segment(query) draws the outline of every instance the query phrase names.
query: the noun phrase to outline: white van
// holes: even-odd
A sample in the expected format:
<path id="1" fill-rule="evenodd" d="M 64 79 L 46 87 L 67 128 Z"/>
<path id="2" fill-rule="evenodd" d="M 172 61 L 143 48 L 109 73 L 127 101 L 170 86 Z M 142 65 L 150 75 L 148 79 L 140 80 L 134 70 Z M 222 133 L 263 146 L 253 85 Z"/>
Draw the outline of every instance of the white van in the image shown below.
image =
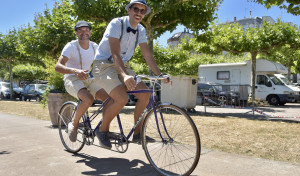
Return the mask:
<path id="1" fill-rule="evenodd" d="M 287 68 L 281 64 L 262 59 L 258 59 L 256 62 L 256 71 L 255 94 L 255 99 L 262 101 L 268 101 L 269 104 L 274 105 L 284 105 L 288 101 L 288 97 L 294 93 L 292 89 L 286 86 L 284 82 L 277 78 L 274 74 L 287 74 Z M 224 85 L 247 85 L 251 86 L 252 78 L 252 60 L 242 62 L 238 63 L 225 63 L 217 64 L 199 65 L 198 72 L 199 82 L 203 82 L 218 83 Z M 249 89 L 248 96 L 250 93 L 251 89 Z"/>
<path id="2" fill-rule="evenodd" d="M 293 90 L 293 94 L 289 96 L 288 101 L 289 102 L 296 102 L 300 100 L 300 88 L 292 84 L 284 75 L 280 74 L 273 74 L 278 78 L 283 82 L 284 82 L 286 86 Z"/>

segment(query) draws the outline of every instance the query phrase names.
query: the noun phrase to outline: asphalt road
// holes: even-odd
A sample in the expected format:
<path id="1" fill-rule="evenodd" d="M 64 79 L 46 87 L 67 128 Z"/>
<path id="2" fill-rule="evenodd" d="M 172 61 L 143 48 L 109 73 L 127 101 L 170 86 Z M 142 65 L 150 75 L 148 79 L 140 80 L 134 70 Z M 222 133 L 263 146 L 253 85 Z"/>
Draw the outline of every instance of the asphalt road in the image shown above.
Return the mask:
<path id="1" fill-rule="evenodd" d="M 77 154 L 72 154 L 65 151 L 60 141 L 57 129 L 52 127 L 51 122 L 13 115 L 0 113 L 0 175 L 6 176 L 35 175 L 41 176 L 46 175 L 66 176 L 83 175 L 92 175 L 141 176 L 153 176 L 158 175 L 151 166 L 147 160 L 141 146 L 136 144 L 130 144 L 128 151 L 123 154 L 93 146 L 86 146 Z M 198 165 L 192 175 L 213 176 L 296 176 L 300 175 L 300 164 L 294 164 L 238 155 L 202 149 L 201 157 Z M 96 139 L 95 143 L 99 142 Z"/>

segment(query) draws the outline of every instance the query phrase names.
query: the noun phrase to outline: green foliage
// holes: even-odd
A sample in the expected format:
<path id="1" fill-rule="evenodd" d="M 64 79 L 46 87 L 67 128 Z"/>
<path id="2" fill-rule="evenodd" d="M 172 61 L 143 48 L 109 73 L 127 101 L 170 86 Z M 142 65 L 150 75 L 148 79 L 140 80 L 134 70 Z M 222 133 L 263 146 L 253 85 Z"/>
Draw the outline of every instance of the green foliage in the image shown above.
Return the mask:
<path id="1" fill-rule="evenodd" d="M 198 37 L 199 44 L 194 47 L 197 52 L 211 53 L 215 54 L 224 51 L 230 52 L 234 54 L 238 54 L 246 52 L 255 53 L 266 53 L 270 50 L 277 48 L 285 44 L 289 44 L 295 47 L 299 47 L 299 34 L 299 29 L 293 25 L 286 23 L 284 23 L 279 20 L 273 25 L 272 25 L 265 21 L 261 28 L 256 27 L 251 29 L 250 27 L 245 30 L 237 23 L 233 24 L 229 23 L 222 25 L 217 25 L 213 24 L 208 31 Z"/>
<path id="2" fill-rule="evenodd" d="M 237 56 L 230 54 L 216 56 L 207 54 L 191 52 L 192 48 L 190 47 L 197 43 L 195 39 L 188 40 L 183 40 L 177 47 L 173 48 L 165 48 L 160 45 L 156 43 L 154 46 L 153 54 L 158 66 L 163 73 L 167 73 L 174 76 L 179 75 L 197 76 L 198 72 L 198 66 L 201 64 L 222 63 L 229 62 L 235 62 L 242 61 L 250 59 L 249 55 L 239 55 Z M 133 58 L 129 62 L 132 69 L 138 74 L 149 74 L 149 69 L 143 58 L 140 48 L 139 50 L 138 48 Z"/>
<path id="3" fill-rule="evenodd" d="M 300 15 L 300 1 L 298 0 L 252 0 L 250 1 L 254 1 L 263 5 L 268 9 L 272 7 L 273 6 L 279 6 L 279 8 L 284 9 L 286 9 L 288 13 L 290 13 L 294 15 Z"/>
<path id="4" fill-rule="evenodd" d="M 64 75 L 59 73 L 54 70 L 53 70 L 50 72 L 50 76 L 48 80 L 48 84 L 51 86 L 53 86 L 53 90 L 50 91 L 54 92 L 61 92 L 65 93 L 66 91 L 64 86 L 64 82 L 63 79 Z"/>
<path id="5" fill-rule="evenodd" d="M 290 74 L 293 74 L 300 73 L 300 69 L 298 72 L 297 66 L 300 59 L 300 50 L 298 49 L 293 48 L 288 44 L 286 44 L 279 48 L 277 48 L 268 52 L 266 55 L 267 59 L 279 62 L 288 68 L 289 72 L 288 75 L 290 79 Z"/>
<path id="6" fill-rule="evenodd" d="M 75 15 L 73 13 L 69 0 L 62 0 L 61 3 L 55 2 L 52 12 L 47 8 L 41 15 L 40 13 L 36 14 L 34 22 L 35 26 L 33 27 L 29 25 L 27 28 L 21 30 L 19 37 L 18 49 L 25 54 L 32 56 L 39 56 L 45 58 L 45 56 L 51 56 L 47 58 L 58 60 L 57 59 L 62 49 L 67 42 L 75 38 L 73 27 L 76 21 Z"/>
<path id="7" fill-rule="evenodd" d="M 45 80 L 47 78 L 48 74 L 46 70 L 43 67 L 39 66 L 35 66 L 28 64 L 24 64 L 26 65 L 18 65 L 13 68 L 14 76 L 16 78 L 20 80 L 34 81 L 35 80 Z"/>
<path id="8" fill-rule="evenodd" d="M 151 9 L 151 13 L 144 18 L 142 23 L 146 29 L 148 38 L 148 43 L 150 44 L 150 48 L 152 48 L 153 40 L 157 38 L 165 32 L 175 30 L 177 25 L 181 24 L 193 31 L 197 31 L 202 29 L 206 29 L 209 25 L 209 23 L 215 19 L 214 14 L 222 0 L 188 0 L 184 1 L 180 0 L 146 0 Z M 107 24 L 114 18 L 127 15 L 125 7 L 129 2 L 128 0 L 117 0 L 113 1 L 105 0 L 72 0 L 73 3 L 74 13 L 77 14 L 79 19 L 90 19 L 94 23 L 98 24 L 99 22 L 103 22 Z"/>
<path id="9" fill-rule="evenodd" d="M 198 37 L 199 43 L 194 46 L 196 52 L 200 52 L 216 54 L 226 51 L 235 54 L 239 54 L 247 52 L 251 53 L 252 65 L 252 92 L 255 97 L 255 89 L 254 82 L 255 84 L 256 62 L 256 58 L 258 54 L 264 54 L 274 49 L 279 48 L 284 45 L 288 44 L 295 48 L 300 48 L 300 37 L 299 28 L 293 25 L 286 23 L 284 23 L 279 20 L 274 24 L 269 24 L 266 20 L 260 28 L 256 27 L 255 28 L 249 27 L 244 30 L 238 23 L 230 23 L 219 25 L 214 24 L 210 27 L 208 31 Z"/>

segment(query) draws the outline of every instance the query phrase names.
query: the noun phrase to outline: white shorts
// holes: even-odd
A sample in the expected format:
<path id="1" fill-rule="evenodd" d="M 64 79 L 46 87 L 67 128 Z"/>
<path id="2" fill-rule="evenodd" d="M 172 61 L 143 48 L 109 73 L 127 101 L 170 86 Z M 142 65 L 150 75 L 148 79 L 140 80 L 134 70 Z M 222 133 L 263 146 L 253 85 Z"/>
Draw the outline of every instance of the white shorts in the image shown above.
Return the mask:
<path id="1" fill-rule="evenodd" d="M 115 67 L 115 65 L 114 63 L 110 63 L 106 61 L 98 60 L 94 60 L 93 66 L 92 73 L 96 82 L 109 94 L 114 88 L 125 83 L 123 79 L 118 73 Z M 128 65 L 125 65 L 125 68 L 128 74 L 133 76 L 137 74 L 134 71 L 130 69 Z"/>
<path id="2" fill-rule="evenodd" d="M 88 88 L 87 89 L 95 99 L 96 92 L 102 89 L 100 85 L 96 83 L 95 79 L 91 78 L 89 78 L 85 80 L 80 80 L 77 76 L 73 75 L 71 75 L 64 79 L 64 85 L 67 92 L 74 97 L 78 99 L 78 95 L 77 97 L 79 90 L 80 90 L 84 88 Z"/>

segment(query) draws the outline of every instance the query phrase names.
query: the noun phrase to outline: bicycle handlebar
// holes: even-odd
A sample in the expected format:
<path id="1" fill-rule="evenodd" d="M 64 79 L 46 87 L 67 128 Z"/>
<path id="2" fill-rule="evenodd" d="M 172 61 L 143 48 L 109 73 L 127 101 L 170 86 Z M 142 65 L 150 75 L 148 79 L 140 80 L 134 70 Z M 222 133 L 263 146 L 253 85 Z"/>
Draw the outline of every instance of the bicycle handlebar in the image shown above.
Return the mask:
<path id="1" fill-rule="evenodd" d="M 168 79 L 170 82 L 170 76 L 168 75 L 151 76 L 149 75 L 134 75 L 134 79 L 139 82 L 140 82 L 139 79 L 146 79 L 154 81 Z"/>

